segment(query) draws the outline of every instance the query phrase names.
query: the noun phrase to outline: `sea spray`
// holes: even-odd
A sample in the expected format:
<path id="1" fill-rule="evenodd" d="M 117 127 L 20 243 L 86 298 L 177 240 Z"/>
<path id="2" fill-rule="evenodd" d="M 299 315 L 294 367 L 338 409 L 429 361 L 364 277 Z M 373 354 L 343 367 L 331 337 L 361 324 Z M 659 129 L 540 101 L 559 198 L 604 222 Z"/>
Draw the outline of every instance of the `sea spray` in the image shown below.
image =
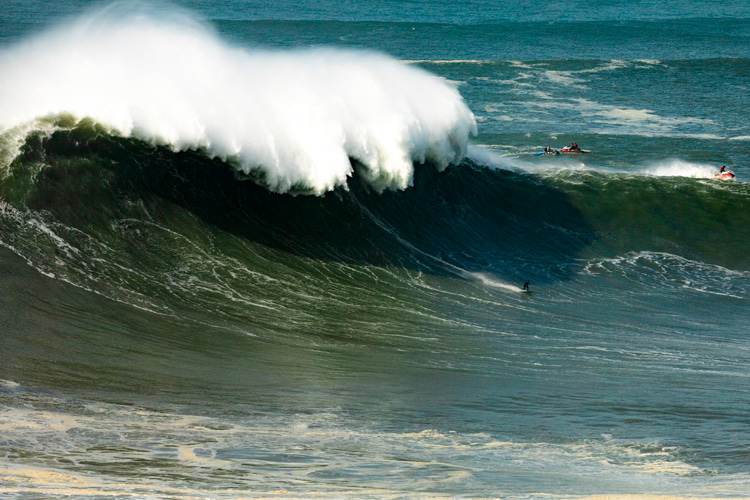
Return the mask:
<path id="1" fill-rule="evenodd" d="M 681 177 L 704 178 L 713 178 L 715 174 L 719 173 L 718 167 L 710 164 L 690 162 L 678 159 L 667 159 L 650 166 L 646 167 L 644 171 L 647 175 L 651 175 L 661 177 Z"/>
<path id="2" fill-rule="evenodd" d="M 476 134 L 476 121 L 455 87 L 425 71 L 378 53 L 324 48 L 278 52 L 234 48 L 221 41 L 211 30 L 180 14 L 157 19 L 149 10 L 123 11 L 122 7 L 104 10 L 0 52 L 0 132 L 61 114 L 90 119 L 124 136 L 131 136 L 178 151 L 201 150 L 210 156 L 228 160 L 240 171 L 277 192 L 293 191 L 320 194 L 345 184 L 353 169 L 351 158 L 363 167 L 361 175 L 377 189 L 406 188 L 412 181 L 414 163 L 432 162 L 441 169 L 464 158 L 470 134 Z"/>

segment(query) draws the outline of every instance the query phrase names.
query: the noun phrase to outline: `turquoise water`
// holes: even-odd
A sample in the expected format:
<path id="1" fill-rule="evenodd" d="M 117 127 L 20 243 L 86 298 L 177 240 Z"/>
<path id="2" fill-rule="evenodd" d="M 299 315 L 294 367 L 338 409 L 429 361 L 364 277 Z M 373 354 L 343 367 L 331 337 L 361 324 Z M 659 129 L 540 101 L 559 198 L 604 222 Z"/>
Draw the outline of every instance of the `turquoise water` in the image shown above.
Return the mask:
<path id="1" fill-rule="evenodd" d="M 748 296 L 750 292 L 748 126 L 750 8 L 739 1 L 708 5 L 684 2 L 635 4 L 442 2 L 336 3 L 179 2 L 168 5 L 11 1 L 0 15 L 0 490 L 4 498 L 564 498 L 605 495 L 744 498 L 750 489 Z M 557 150 L 574 142 L 591 154 L 537 156 L 547 145 Z M 713 179 L 723 164 L 736 174 L 735 182 Z"/>

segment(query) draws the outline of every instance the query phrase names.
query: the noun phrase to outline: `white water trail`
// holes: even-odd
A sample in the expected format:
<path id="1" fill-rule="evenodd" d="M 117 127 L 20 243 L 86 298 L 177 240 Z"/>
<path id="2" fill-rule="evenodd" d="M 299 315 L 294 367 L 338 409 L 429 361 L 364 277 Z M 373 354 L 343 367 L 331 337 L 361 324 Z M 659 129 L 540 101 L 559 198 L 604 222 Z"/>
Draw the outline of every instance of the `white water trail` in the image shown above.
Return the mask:
<path id="1" fill-rule="evenodd" d="M 479 282 L 486 286 L 501 290 L 513 292 L 527 292 L 530 290 L 525 290 L 524 288 L 502 281 L 487 273 L 475 272 L 469 272 L 467 271 L 462 274 L 467 280 Z"/>
<path id="2" fill-rule="evenodd" d="M 350 157 L 364 166 L 363 176 L 377 189 L 406 188 L 412 181 L 414 163 L 433 162 L 441 169 L 464 158 L 470 134 L 476 134 L 476 120 L 453 85 L 427 72 L 378 53 L 318 48 L 285 52 L 231 47 L 204 26 L 177 12 L 167 14 L 120 4 L 92 14 L 0 52 L 0 133 L 61 114 L 70 114 L 76 119 L 90 118 L 118 133 L 179 150 L 199 149 L 214 158 L 229 159 L 242 173 L 251 174 L 277 193 L 295 190 L 320 194 L 344 184 L 353 171 Z"/>
<path id="3" fill-rule="evenodd" d="M 715 165 L 700 163 L 690 162 L 678 159 L 670 159 L 645 167 L 643 171 L 645 174 L 660 177 L 679 177 L 702 178 L 713 178 L 715 174 L 719 174 L 719 168 Z"/>

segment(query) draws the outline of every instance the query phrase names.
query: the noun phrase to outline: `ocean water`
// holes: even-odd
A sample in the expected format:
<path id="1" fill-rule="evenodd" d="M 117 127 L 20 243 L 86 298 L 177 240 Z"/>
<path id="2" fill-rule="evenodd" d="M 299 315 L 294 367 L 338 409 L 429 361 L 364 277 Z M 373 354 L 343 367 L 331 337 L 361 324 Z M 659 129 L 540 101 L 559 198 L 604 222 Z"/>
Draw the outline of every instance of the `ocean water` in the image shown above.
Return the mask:
<path id="1" fill-rule="evenodd" d="M 166 3 L 10 0 L 0 12 L 0 494 L 8 499 L 473 498 L 533 499 L 599 497 L 750 498 L 750 57 L 750 3 L 733 0 L 718 2 L 338 2 L 181 1 Z M 558 150 L 575 141 L 590 154 L 539 155 L 546 146 Z M 736 174 L 734 182 L 713 179 L 723 165 Z"/>

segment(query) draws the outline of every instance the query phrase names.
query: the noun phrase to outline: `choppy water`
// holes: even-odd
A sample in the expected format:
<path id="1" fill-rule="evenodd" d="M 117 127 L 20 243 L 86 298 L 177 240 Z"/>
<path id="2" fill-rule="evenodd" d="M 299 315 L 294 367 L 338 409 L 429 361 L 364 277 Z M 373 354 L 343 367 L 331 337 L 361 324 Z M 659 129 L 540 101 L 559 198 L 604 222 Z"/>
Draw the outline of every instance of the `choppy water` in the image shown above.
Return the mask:
<path id="1" fill-rule="evenodd" d="M 741 2 L 608 5 L 590 3 L 266 3 L 185 1 L 174 5 L 10 2 L 0 17 L 0 490 L 7 498 L 546 498 L 633 494 L 707 498 L 748 496 L 750 489 L 750 351 L 748 322 L 750 215 L 748 110 L 750 9 Z M 537 155 L 546 145 L 558 150 L 574 141 L 592 154 Z M 736 174 L 736 182 L 713 179 L 723 164 Z"/>

